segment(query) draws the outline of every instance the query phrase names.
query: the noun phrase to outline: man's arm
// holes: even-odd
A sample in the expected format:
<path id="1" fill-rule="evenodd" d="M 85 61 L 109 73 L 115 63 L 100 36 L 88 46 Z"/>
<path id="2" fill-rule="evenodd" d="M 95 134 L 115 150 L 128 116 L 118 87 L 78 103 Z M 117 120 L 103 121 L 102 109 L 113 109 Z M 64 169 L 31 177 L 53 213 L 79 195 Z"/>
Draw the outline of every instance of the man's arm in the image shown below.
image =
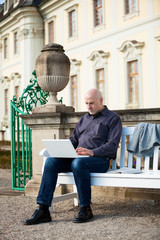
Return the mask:
<path id="1" fill-rule="evenodd" d="M 94 156 L 105 157 L 115 158 L 116 156 L 116 154 L 119 143 L 121 137 L 122 127 L 121 121 L 119 117 L 115 118 L 117 119 L 114 119 L 113 123 L 111 124 L 108 136 L 108 141 L 100 146 L 92 150 L 94 154 Z"/>

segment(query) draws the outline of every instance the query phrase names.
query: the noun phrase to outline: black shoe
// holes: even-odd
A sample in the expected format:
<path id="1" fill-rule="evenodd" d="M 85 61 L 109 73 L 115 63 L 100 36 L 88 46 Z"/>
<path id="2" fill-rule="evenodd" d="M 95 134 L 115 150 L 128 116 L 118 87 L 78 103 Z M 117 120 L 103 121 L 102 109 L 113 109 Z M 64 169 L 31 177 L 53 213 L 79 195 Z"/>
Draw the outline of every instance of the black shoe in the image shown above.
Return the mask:
<path id="1" fill-rule="evenodd" d="M 37 209 L 34 213 L 31 218 L 25 220 L 24 223 L 26 225 L 30 225 L 42 223 L 48 222 L 52 221 L 49 210 L 48 209 L 46 210 L 45 211 L 40 208 L 38 209 Z"/>
<path id="2" fill-rule="evenodd" d="M 92 219 L 93 218 L 93 214 L 90 206 L 85 206 L 87 207 L 83 206 L 85 207 L 80 207 L 77 217 L 74 219 L 73 218 L 73 223 L 83 223 L 88 221 Z"/>

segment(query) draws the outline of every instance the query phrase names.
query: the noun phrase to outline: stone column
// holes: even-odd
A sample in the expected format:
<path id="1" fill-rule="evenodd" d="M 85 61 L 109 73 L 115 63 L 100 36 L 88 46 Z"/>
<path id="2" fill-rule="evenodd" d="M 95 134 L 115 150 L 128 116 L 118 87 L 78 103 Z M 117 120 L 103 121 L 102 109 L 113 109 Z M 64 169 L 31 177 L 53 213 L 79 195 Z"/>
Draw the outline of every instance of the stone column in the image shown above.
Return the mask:
<path id="1" fill-rule="evenodd" d="M 42 173 L 42 169 L 43 157 L 39 155 L 40 151 L 45 148 L 42 142 L 42 139 L 62 139 L 69 138 L 71 134 L 73 129 L 80 118 L 84 113 L 74 113 L 73 109 L 72 107 L 68 107 L 68 112 L 67 112 L 65 107 L 65 112 L 58 112 L 58 108 L 55 112 L 46 112 L 42 113 L 40 109 L 41 108 L 38 108 L 34 109 L 32 114 L 28 115 L 24 115 L 20 116 L 23 118 L 24 123 L 32 129 L 32 167 L 33 171 L 32 180 L 30 180 L 27 184 L 25 188 L 25 194 L 31 196 L 36 196 L 39 190 Z M 60 192 L 58 192 L 58 194 L 62 193 L 63 189 L 59 188 Z"/>

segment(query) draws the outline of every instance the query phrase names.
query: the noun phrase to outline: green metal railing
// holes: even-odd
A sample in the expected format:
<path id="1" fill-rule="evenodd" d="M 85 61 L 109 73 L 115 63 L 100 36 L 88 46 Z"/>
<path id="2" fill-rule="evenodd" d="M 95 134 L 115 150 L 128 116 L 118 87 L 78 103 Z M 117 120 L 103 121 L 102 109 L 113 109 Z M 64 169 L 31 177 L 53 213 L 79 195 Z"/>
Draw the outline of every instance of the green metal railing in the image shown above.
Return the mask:
<path id="1" fill-rule="evenodd" d="M 26 183 L 31 179 L 32 173 L 32 152 L 31 148 L 32 148 L 31 130 L 28 126 L 24 125 L 23 120 L 19 115 L 22 114 L 31 114 L 33 107 L 40 105 L 46 104 L 49 93 L 41 89 L 37 82 L 36 74 L 34 70 L 33 74 L 34 78 L 30 79 L 30 83 L 24 91 L 18 101 L 14 96 L 10 103 L 11 109 L 11 162 L 12 184 L 12 189 L 17 190 L 24 190 Z"/>

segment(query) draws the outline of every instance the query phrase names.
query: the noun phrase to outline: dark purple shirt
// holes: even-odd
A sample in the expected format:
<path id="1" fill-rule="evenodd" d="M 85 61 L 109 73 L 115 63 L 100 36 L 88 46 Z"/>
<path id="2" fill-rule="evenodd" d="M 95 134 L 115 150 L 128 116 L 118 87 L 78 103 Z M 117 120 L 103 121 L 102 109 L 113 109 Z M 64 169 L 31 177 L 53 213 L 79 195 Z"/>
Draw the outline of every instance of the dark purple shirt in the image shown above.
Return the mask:
<path id="1" fill-rule="evenodd" d="M 88 113 L 86 114 L 80 119 L 75 128 L 70 139 L 75 148 L 80 147 L 81 147 L 93 150 L 94 156 L 103 157 L 107 157 L 111 159 L 115 159 L 117 150 L 121 135 L 122 127 L 121 120 L 119 116 L 115 113 L 111 111 L 105 106 L 103 110 L 95 116 L 91 115 Z"/>

